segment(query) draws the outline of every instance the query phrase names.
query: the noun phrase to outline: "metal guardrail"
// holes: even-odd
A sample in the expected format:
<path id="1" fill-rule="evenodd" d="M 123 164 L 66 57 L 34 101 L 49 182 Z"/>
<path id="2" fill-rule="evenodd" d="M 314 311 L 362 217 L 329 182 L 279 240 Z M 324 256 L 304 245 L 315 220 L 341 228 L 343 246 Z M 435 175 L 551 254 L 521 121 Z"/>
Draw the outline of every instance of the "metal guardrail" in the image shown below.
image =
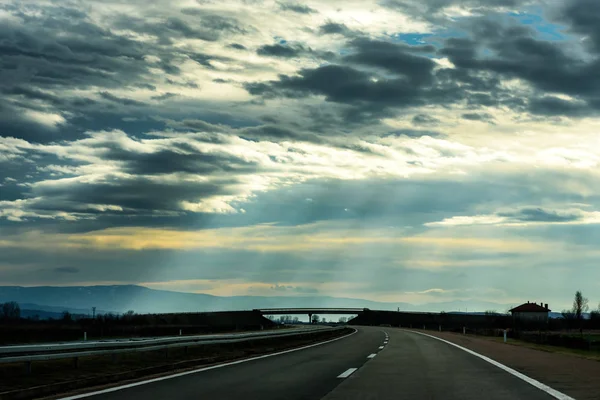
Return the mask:
<path id="1" fill-rule="evenodd" d="M 299 329 L 292 330 L 221 335 L 184 336 L 122 342 L 99 342 L 67 343 L 44 345 L 12 346 L 0 347 L 0 363 L 30 362 L 35 361 L 84 357 L 98 355 L 109 355 L 128 352 L 139 352 L 202 345 L 235 343 L 246 341 L 292 336 L 318 332 L 327 330 L 332 331 L 343 329 L 343 327 L 334 328 L 324 327 L 323 328 Z"/>

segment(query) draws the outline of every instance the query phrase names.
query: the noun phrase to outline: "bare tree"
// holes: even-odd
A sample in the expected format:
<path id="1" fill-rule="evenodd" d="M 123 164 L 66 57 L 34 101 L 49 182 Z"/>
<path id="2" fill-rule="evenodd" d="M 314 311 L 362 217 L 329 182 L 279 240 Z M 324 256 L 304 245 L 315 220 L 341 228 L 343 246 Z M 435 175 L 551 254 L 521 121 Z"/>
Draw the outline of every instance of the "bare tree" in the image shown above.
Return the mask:
<path id="1" fill-rule="evenodd" d="M 575 295 L 572 311 L 575 316 L 576 319 L 581 320 L 583 317 L 583 313 L 587 312 L 589 308 L 588 303 L 588 299 L 584 297 L 583 298 L 582 292 L 578 290 Z"/>
<path id="2" fill-rule="evenodd" d="M 65 322 L 72 322 L 73 320 L 72 314 L 67 310 L 64 310 L 62 314 L 62 321 Z"/>
<path id="3" fill-rule="evenodd" d="M 317 315 L 313 315 L 312 318 L 312 322 L 315 323 L 319 323 L 320 319 L 321 318 Z"/>
<path id="4" fill-rule="evenodd" d="M 21 312 L 19 304 L 17 302 L 11 301 L 12 302 L 7 302 L 3 304 L 1 304 L 1 311 L 3 319 L 10 320 L 18 320 L 20 317 Z"/>

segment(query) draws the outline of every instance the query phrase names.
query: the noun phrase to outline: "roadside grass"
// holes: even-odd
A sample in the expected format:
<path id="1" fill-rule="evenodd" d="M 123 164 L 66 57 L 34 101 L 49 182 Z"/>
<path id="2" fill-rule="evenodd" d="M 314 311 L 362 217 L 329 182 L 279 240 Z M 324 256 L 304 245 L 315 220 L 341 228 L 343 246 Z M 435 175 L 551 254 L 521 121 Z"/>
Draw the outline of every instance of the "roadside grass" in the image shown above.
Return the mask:
<path id="1" fill-rule="evenodd" d="M 63 359 L 33 362 L 31 373 L 27 373 L 25 363 L 0 364 L 0 399 L 42 397 L 37 395 L 27 396 L 21 392 L 34 387 L 50 386 L 56 384 L 65 384 L 69 386 L 69 390 L 84 387 L 110 383 L 160 374 L 228 361 L 290 349 L 348 334 L 350 330 L 332 332 L 324 331 L 305 334 L 289 338 L 285 337 L 264 339 L 227 344 L 193 345 L 186 349 L 182 347 L 155 351 L 122 353 L 115 357 L 108 355 L 81 357 L 78 364 L 74 364 L 73 359 Z"/>
<path id="2" fill-rule="evenodd" d="M 510 345 L 530 348 L 536 350 L 554 353 L 570 355 L 592 360 L 600 361 L 600 351 L 576 349 L 573 349 L 564 347 L 547 345 L 538 344 L 510 338 L 508 338 L 506 344 Z M 499 343 L 503 343 L 503 338 L 499 337 L 489 337 L 477 336 L 477 338 L 489 340 Z"/>

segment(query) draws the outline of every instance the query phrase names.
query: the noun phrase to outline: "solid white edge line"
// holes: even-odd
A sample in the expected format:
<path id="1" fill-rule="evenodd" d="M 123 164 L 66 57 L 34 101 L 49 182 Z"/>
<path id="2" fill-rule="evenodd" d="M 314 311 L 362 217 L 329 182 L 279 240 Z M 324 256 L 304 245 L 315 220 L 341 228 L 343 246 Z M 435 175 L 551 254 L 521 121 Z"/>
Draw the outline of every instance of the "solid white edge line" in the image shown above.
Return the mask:
<path id="1" fill-rule="evenodd" d="M 256 360 L 280 355 L 310 348 L 322 345 L 346 338 L 358 332 L 355 328 L 353 332 L 341 337 L 318 343 L 309 345 L 302 347 L 254 357 L 216 365 L 183 372 L 170 375 L 124 385 L 93 392 L 86 393 L 60 398 L 57 400 L 74 400 L 98 395 L 117 391 L 142 385 L 161 381 L 179 377 L 210 370 L 243 363 Z"/>
<path id="2" fill-rule="evenodd" d="M 497 367 L 522 380 L 543 391 L 553 397 L 560 400 L 575 400 L 575 399 L 544 384 L 517 371 L 494 360 L 471 350 L 446 340 L 424 333 L 413 331 L 407 331 L 432 338 L 443 342 L 460 349 L 485 361 Z"/>
<path id="3" fill-rule="evenodd" d="M 346 378 L 356 371 L 359 368 L 350 368 L 338 376 L 336 377 L 339 378 Z"/>
<path id="4" fill-rule="evenodd" d="M 371 359 L 375 357 L 376 355 L 376 353 L 372 353 L 374 354 L 369 354 L 371 355 L 367 356 L 367 358 L 371 358 Z"/>

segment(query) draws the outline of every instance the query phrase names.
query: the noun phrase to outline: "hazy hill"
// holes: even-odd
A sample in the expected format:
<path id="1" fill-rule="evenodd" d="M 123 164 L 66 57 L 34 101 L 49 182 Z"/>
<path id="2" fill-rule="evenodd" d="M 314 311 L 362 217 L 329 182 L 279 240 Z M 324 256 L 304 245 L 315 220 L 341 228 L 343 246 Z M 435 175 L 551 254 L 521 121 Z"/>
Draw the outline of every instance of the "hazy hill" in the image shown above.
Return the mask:
<path id="1" fill-rule="evenodd" d="M 17 301 L 23 309 L 35 309 L 56 312 L 67 310 L 73 313 L 89 314 L 93 306 L 97 307 L 97 314 L 105 311 L 124 312 L 131 309 L 138 313 L 152 313 L 245 310 L 257 308 L 292 307 L 362 307 L 383 310 L 422 311 L 436 312 L 443 311 L 476 311 L 495 310 L 503 313 L 509 305 L 477 301 L 463 301 L 415 305 L 407 303 L 392 303 L 378 302 L 361 299 L 320 296 L 300 297 L 268 296 L 242 296 L 222 297 L 205 294 L 185 293 L 157 290 L 135 285 L 115 285 L 111 286 L 90 286 L 58 287 L 44 286 L 34 287 L 0 286 L 0 302 Z"/>

